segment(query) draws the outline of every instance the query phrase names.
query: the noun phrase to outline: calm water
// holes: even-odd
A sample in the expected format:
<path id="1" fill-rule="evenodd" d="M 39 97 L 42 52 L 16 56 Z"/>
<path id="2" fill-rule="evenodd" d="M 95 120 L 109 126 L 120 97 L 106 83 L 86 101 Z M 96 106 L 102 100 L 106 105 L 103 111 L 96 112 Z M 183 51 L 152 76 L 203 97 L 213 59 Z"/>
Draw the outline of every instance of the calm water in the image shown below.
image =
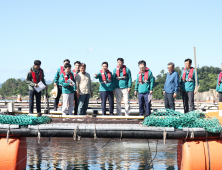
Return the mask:
<path id="1" fill-rule="evenodd" d="M 37 138 L 27 138 L 27 165 L 26 169 L 34 170 L 35 169 L 44 169 L 67 170 L 77 169 L 90 170 L 107 170 L 122 169 L 126 170 L 131 169 L 143 169 L 174 170 L 178 169 L 177 166 L 177 140 L 167 140 L 165 146 L 162 140 L 158 140 L 157 151 L 156 153 L 156 140 L 149 140 L 150 151 L 149 152 L 148 141 L 146 140 L 124 139 L 120 142 L 119 139 L 112 139 L 108 144 L 107 142 L 111 139 L 99 139 L 95 140 L 90 138 L 82 138 L 81 141 L 75 141 L 71 138 L 51 138 L 50 143 L 48 138 L 41 138 L 41 142 L 39 145 L 37 142 Z M 149 162 L 157 155 L 153 163 Z M 106 147 L 104 145 L 107 143 Z"/>

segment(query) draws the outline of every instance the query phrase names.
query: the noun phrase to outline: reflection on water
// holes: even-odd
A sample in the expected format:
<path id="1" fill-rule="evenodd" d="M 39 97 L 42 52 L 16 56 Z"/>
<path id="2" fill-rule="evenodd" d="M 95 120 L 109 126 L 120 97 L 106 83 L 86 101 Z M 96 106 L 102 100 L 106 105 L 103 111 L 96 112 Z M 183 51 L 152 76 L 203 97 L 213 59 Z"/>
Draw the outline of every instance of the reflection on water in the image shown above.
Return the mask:
<path id="1" fill-rule="evenodd" d="M 175 170 L 177 169 L 176 160 L 177 140 L 167 140 L 165 146 L 162 140 L 158 140 L 157 152 L 157 156 L 156 153 L 156 140 L 149 140 L 149 146 L 147 140 L 125 139 L 121 141 L 116 139 L 112 139 L 107 145 L 105 145 L 110 139 L 99 139 L 95 140 L 90 138 L 82 138 L 81 141 L 75 141 L 71 138 L 51 138 L 50 143 L 48 138 L 41 138 L 41 142 L 39 145 L 37 142 L 37 138 L 27 138 L 27 151 L 28 155 L 27 160 L 27 169 L 44 169 L 67 170 L 77 169 L 86 170 L 107 170 L 122 169 L 126 170 L 131 169 L 160 169 Z M 151 161 L 155 156 L 156 155 L 155 159 L 152 164 Z"/>

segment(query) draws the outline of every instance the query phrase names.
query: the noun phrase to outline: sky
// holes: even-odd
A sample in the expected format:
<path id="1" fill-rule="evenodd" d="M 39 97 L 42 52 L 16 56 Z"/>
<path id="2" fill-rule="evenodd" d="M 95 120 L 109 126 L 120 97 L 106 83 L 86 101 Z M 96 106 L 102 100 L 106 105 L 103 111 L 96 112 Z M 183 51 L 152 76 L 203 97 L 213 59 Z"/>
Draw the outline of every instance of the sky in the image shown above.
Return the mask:
<path id="1" fill-rule="evenodd" d="M 222 36 L 221 32 L 222 28 L 222 24 L 221 20 L 222 16 L 222 0 L 216 0 L 212 1 L 206 0 L 160 0 L 156 1 L 146 0 L 83 0 L 68 0 L 64 1 L 52 0 L 44 0 L 32 1 L 28 0 L 10 1 L 0 0 L 0 57 L 1 61 L 0 70 L 0 83 L 5 82 L 9 78 L 26 78 L 27 72 L 33 64 L 35 59 L 41 60 L 42 63 L 41 68 L 45 71 L 45 80 L 53 80 L 56 71 L 62 64 L 64 59 L 70 59 L 72 65 L 77 60 L 86 63 L 87 70 L 93 77 L 101 68 L 101 63 L 106 60 L 109 64 L 109 70 L 112 71 L 117 66 L 116 61 L 119 57 L 124 58 L 125 64 L 131 71 L 133 80 L 135 80 L 139 70 L 137 64 L 139 60 L 145 60 L 153 75 L 157 76 L 163 68 L 167 72 L 167 63 L 174 62 L 176 66 L 183 67 L 185 58 L 194 58 L 194 54 L 193 47 L 196 47 L 197 63 L 200 67 L 205 66 L 211 66 L 220 67 L 222 50 Z"/>

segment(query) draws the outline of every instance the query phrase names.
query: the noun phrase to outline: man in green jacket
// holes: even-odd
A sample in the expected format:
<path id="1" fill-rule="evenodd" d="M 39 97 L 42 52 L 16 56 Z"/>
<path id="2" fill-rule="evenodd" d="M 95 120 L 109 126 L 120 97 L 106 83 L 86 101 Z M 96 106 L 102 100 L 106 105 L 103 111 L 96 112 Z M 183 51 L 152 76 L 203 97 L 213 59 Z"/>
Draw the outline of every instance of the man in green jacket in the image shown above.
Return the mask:
<path id="1" fill-rule="evenodd" d="M 143 115 L 144 111 L 144 103 L 146 107 L 146 114 L 147 116 L 150 115 L 150 105 L 148 100 L 148 96 L 152 94 L 153 93 L 154 79 L 153 75 L 150 69 L 146 67 L 146 62 L 143 60 L 142 60 L 138 62 L 138 64 L 140 71 L 137 76 L 135 87 L 135 91 L 134 93 L 136 96 L 138 91 L 139 105 L 139 109 L 140 115 Z"/>
<path id="2" fill-rule="evenodd" d="M 58 88 L 57 87 L 58 91 L 57 96 L 54 100 L 54 111 L 57 111 L 59 100 L 61 96 L 62 92 L 62 87 L 60 83 L 59 82 L 60 75 L 64 72 L 65 68 L 64 70 L 64 66 L 66 63 L 70 63 L 70 60 L 66 59 L 65 59 L 63 63 L 63 64 L 64 65 L 59 68 L 58 69 L 55 75 L 54 80 L 54 86 L 57 86 Z"/>
<path id="3" fill-rule="evenodd" d="M 39 92 L 36 91 L 34 87 L 38 87 L 38 84 L 41 80 L 42 82 L 42 83 L 46 85 L 44 77 L 44 71 L 40 68 L 41 64 L 41 61 L 35 59 L 34 64 L 29 71 L 26 78 L 26 83 L 29 84 L 29 113 L 32 114 L 33 114 L 34 98 L 35 95 L 36 99 L 36 103 L 37 113 L 41 113 L 41 91 Z M 47 89 L 47 86 L 46 87 Z"/>
<path id="4" fill-rule="evenodd" d="M 114 86 L 115 93 L 116 97 L 117 109 L 117 113 L 118 115 L 122 115 L 121 108 L 121 104 L 122 96 L 123 96 L 125 107 L 125 116 L 129 116 L 130 111 L 130 107 L 129 94 L 131 90 L 132 82 L 131 73 L 130 69 L 125 66 L 124 63 L 124 59 L 122 58 L 118 58 L 117 61 L 117 66 L 114 70 L 113 72 Z"/>
<path id="5" fill-rule="evenodd" d="M 196 87 L 195 70 L 192 66 L 191 68 L 192 60 L 190 59 L 186 59 L 185 62 L 185 67 L 181 75 L 180 80 L 180 86 L 181 84 L 180 92 L 182 89 L 182 96 L 184 109 L 184 113 L 190 112 L 189 111 L 188 101 L 189 101 L 190 109 L 190 111 L 193 111 L 195 109 L 194 106 L 194 95 L 196 94 L 195 85 Z M 197 79 L 198 81 L 198 76 Z"/>
<path id="6" fill-rule="evenodd" d="M 75 81 L 73 73 L 71 71 L 71 65 L 68 63 L 67 62 L 64 66 L 65 70 L 61 75 L 59 79 L 59 82 L 62 87 L 63 100 L 62 113 L 64 115 L 68 114 L 67 113 L 66 109 L 69 104 L 68 111 L 69 115 L 72 115 L 73 109 L 74 96 L 75 86 Z"/>
<path id="7" fill-rule="evenodd" d="M 107 98 L 109 99 L 110 115 L 113 115 L 114 105 L 114 93 L 113 95 L 114 86 L 112 74 L 108 69 L 108 62 L 103 62 L 102 65 L 102 70 L 97 74 L 95 74 L 95 78 L 98 79 L 99 79 L 100 85 L 99 91 L 100 93 L 101 100 L 102 114 L 105 115 L 106 115 L 106 104 Z"/>
<path id="8" fill-rule="evenodd" d="M 217 95 L 219 98 L 219 102 L 222 102 L 222 64 L 221 66 L 221 71 L 218 76 L 217 83 L 216 87 Z"/>

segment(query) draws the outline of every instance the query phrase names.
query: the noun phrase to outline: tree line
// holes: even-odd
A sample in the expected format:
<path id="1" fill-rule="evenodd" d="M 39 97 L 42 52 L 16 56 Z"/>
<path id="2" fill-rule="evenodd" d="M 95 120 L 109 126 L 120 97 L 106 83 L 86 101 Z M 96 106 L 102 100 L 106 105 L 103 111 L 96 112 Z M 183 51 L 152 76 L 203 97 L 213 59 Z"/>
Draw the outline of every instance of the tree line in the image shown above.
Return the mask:
<path id="1" fill-rule="evenodd" d="M 213 67 L 204 66 L 202 67 L 197 69 L 199 80 L 200 85 L 199 92 L 209 91 L 209 89 L 215 89 L 216 87 L 217 79 L 218 75 L 221 70 L 219 67 Z M 1 86 L 0 91 L 0 95 L 4 98 L 6 97 L 15 96 L 19 94 L 22 96 L 26 96 L 29 95 L 28 85 L 25 82 L 25 80 L 11 78 L 4 82 Z M 159 76 L 158 74 L 155 78 L 155 82 L 153 92 L 153 98 L 156 99 L 162 99 L 164 98 L 162 89 L 163 90 L 167 74 L 168 73 L 163 70 L 161 70 Z M 94 97 L 99 97 L 99 85 L 101 85 L 97 82 L 92 82 L 92 86 Z M 135 81 L 134 81 L 131 88 L 130 97 L 131 99 L 134 98 Z M 185 68 L 181 68 L 177 67 L 174 70 L 178 72 L 179 76 L 181 76 L 182 70 Z M 53 83 L 52 83 L 48 85 L 48 94 L 53 89 L 54 85 Z M 181 99 L 182 97 L 180 93 L 178 93 L 177 99 Z M 42 95 L 45 95 L 45 91 L 42 91 Z"/>

